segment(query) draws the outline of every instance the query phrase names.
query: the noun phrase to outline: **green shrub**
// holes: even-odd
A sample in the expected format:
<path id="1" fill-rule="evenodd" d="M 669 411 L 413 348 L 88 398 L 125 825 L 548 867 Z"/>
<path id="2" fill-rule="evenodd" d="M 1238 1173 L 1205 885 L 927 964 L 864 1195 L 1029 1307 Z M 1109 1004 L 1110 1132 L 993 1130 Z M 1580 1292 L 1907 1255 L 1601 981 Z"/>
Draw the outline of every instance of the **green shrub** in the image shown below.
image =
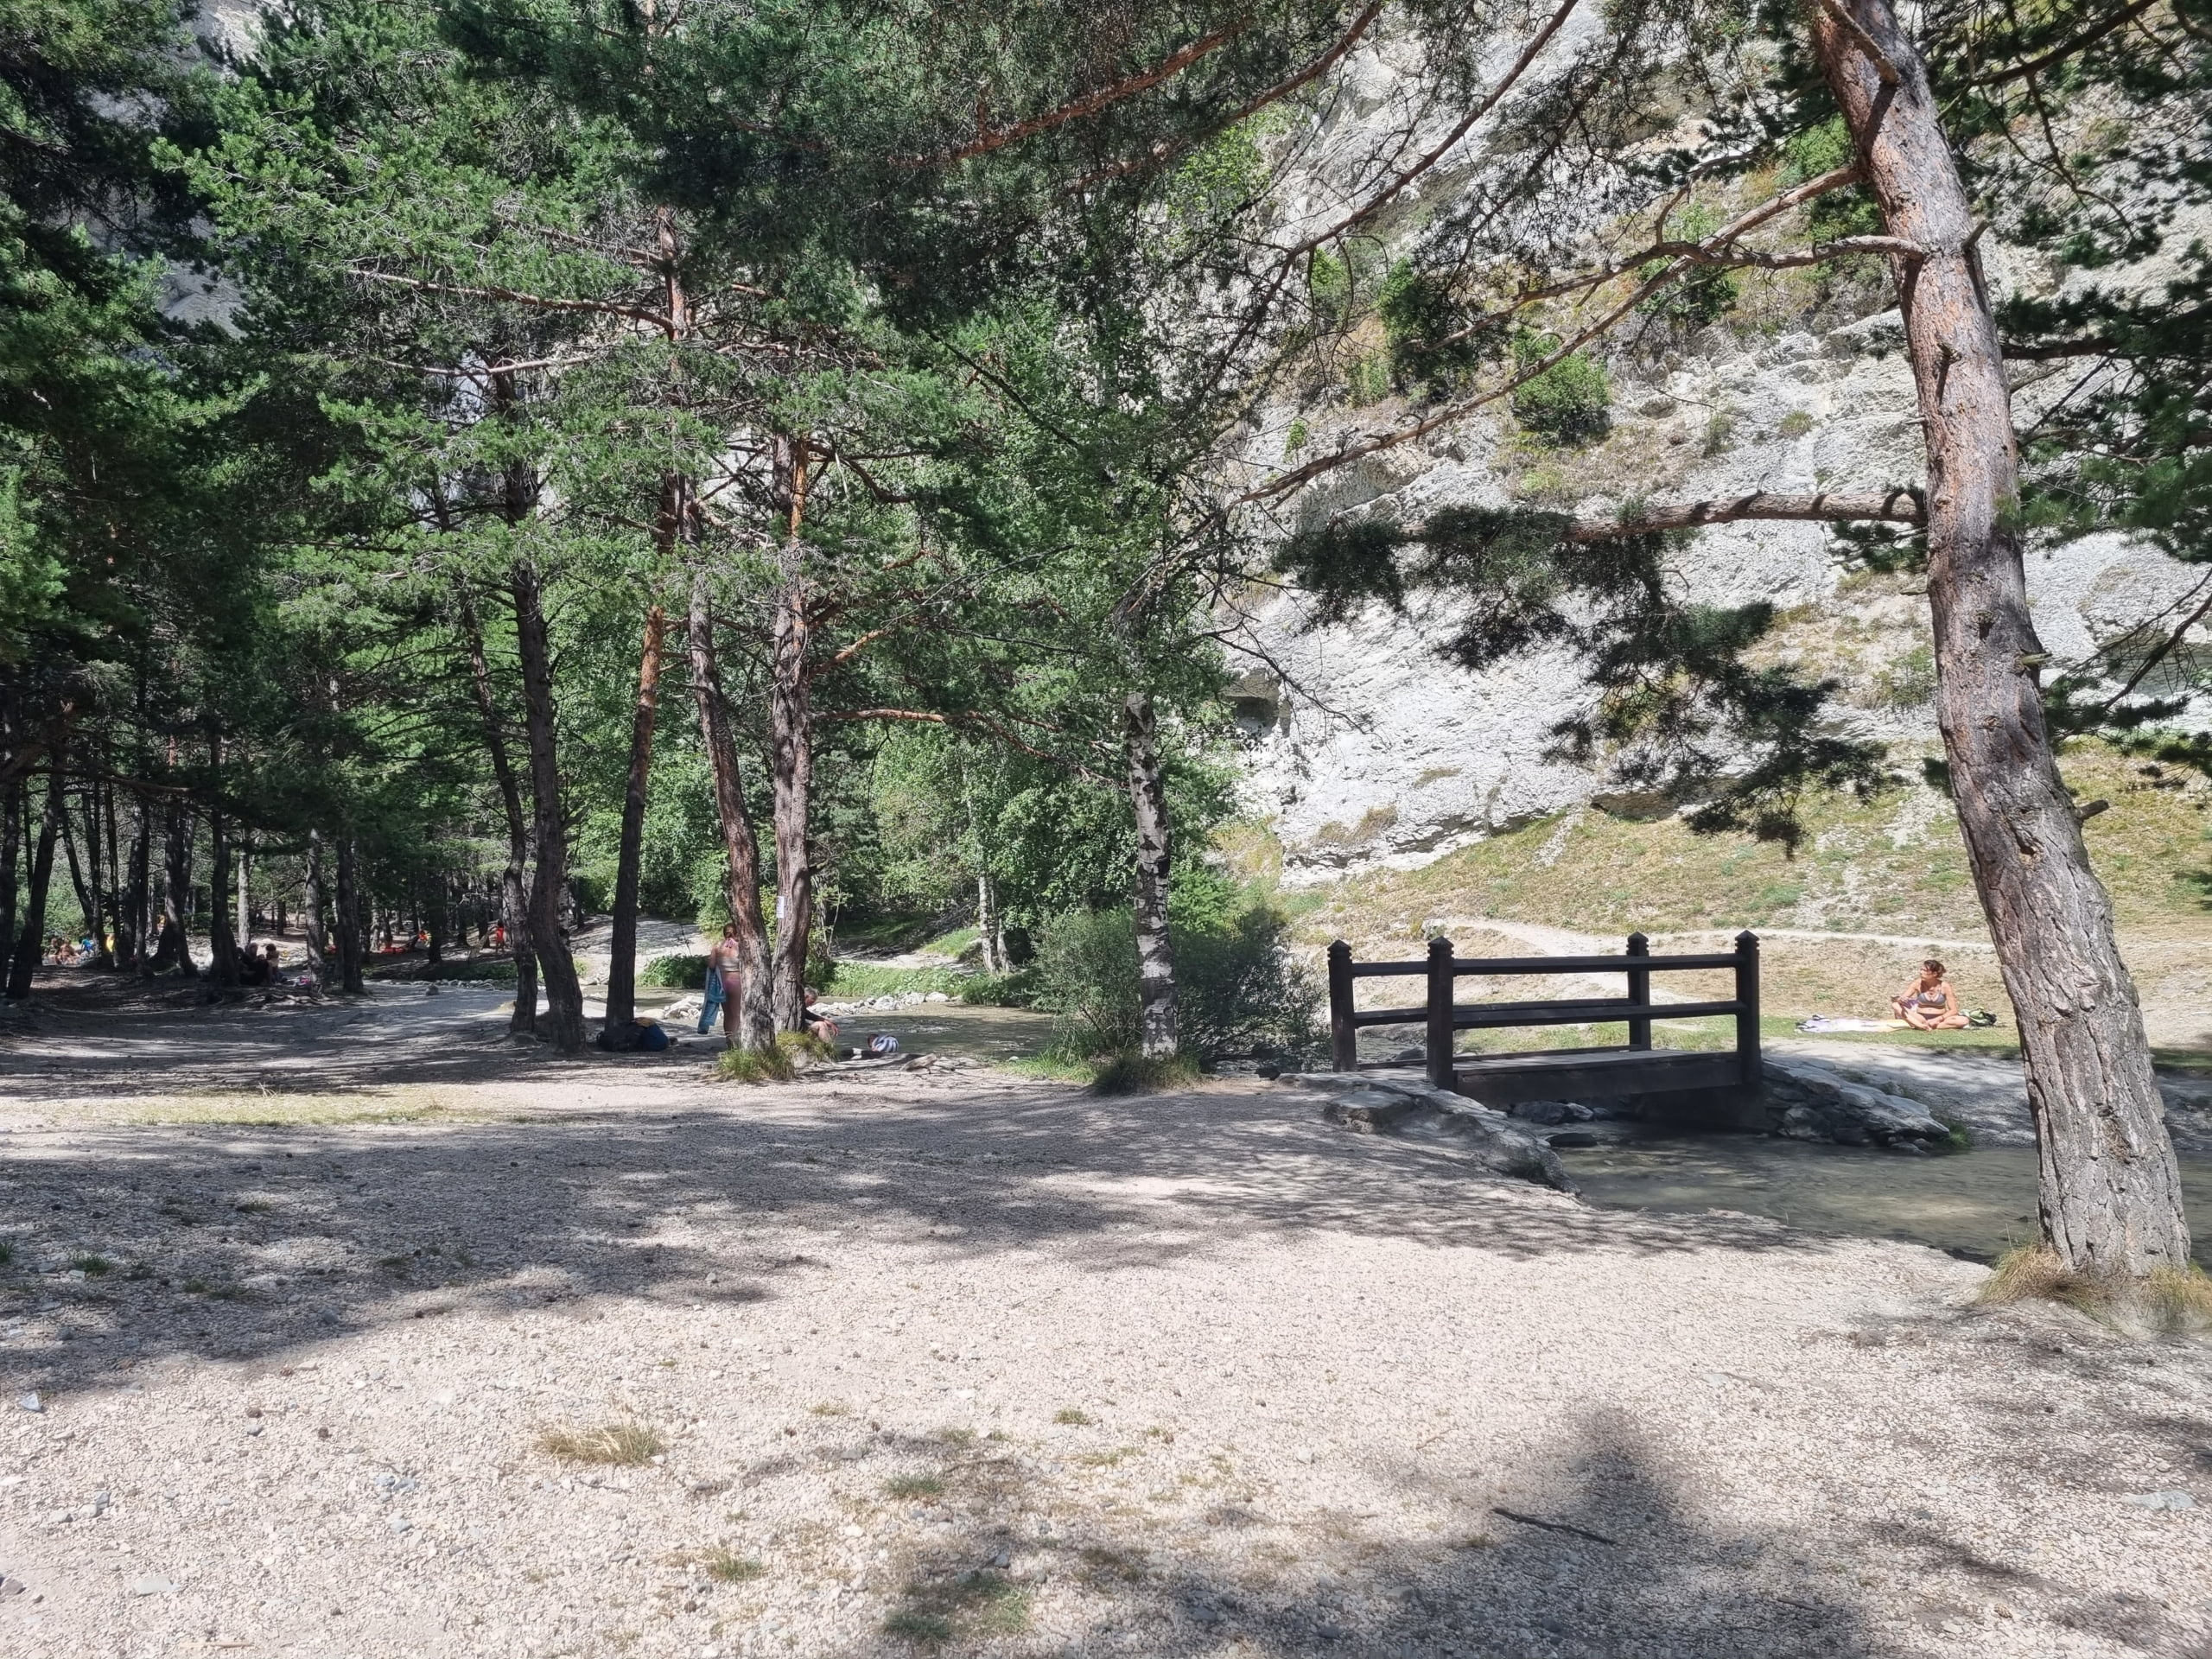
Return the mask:
<path id="1" fill-rule="evenodd" d="M 702 954 L 678 954 L 654 957 L 639 969 L 637 982 L 641 987 L 702 988 L 711 957 Z"/>
<path id="2" fill-rule="evenodd" d="M 1188 1053 L 1180 1052 L 1163 1059 L 1152 1059 L 1132 1054 L 1122 1054 L 1106 1060 L 1097 1067 L 1092 1083 L 1093 1091 L 1103 1096 L 1121 1096 L 1148 1093 L 1184 1086 L 1196 1081 L 1202 1072 L 1198 1062 Z"/>
<path id="3" fill-rule="evenodd" d="M 963 993 L 972 976 L 957 969 L 906 969 L 847 960 L 830 964 L 824 980 L 816 980 L 817 988 L 841 1000 L 857 1001 L 876 996 L 938 991 L 950 996 Z"/>
<path id="4" fill-rule="evenodd" d="M 1809 412 L 1801 410 L 1790 411 L 1783 416 L 1778 425 L 1778 435 L 1784 439 L 1792 440 L 1802 436 L 1813 430 L 1816 423 L 1815 418 Z"/>
<path id="5" fill-rule="evenodd" d="M 1442 278 L 1416 270 L 1410 261 L 1402 260 L 1393 266 L 1381 287 L 1376 307 L 1389 344 L 1390 366 L 1401 381 L 1436 397 L 1457 388 L 1479 365 L 1486 347 L 1496 340 L 1494 331 L 1453 339 L 1465 323 L 1462 312 Z"/>
<path id="6" fill-rule="evenodd" d="M 1528 433 L 1555 444 L 1578 444 L 1602 437 L 1610 428 L 1611 387 L 1603 367 L 1580 352 L 1572 353 L 1522 384 L 1512 394 L 1511 407 L 1516 418 Z M 1516 344 L 1516 358 L 1522 372 L 1556 352 L 1560 343 L 1554 335 L 1525 334 Z"/>
<path id="7" fill-rule="evenodd" d="M 1707 326 L 1734 308 L 1740 296 L 1740 283 L 1734 271 L 1699 266 L 1639 302 L 1638 311 L 1669 323 L 1686 333 Z M 1720 226 L 1720 215 L 1702 204 L 1693 203 L 1665 226 L 1665 239 L 1686 242 L 1701 240 Z M 1663 272 L 1673 261 L 1663 259 L 1646 263 L 1636 272 L 1639 282 L 1648 281 Z"/>
<path id="8" fill-rule="evenodd" d="M 958 1001 L 968 1005 L 1026 1008 L 1033 1006 L 1037 991 L 1038 978 L 1033 969 L 1026 967 L 1004 975 L 971 975 L 963 982 L 958 993 Z"/>
<path id="9" fill-rule="evenodd" d="M 1349 399 L 1353 406 L 1359 407 L 1378 401 L 1390 392 L 1390 368 L 1388 358 L 1382 353 L 1367 353 L 1355 359 L 1346 371 L 1345 382 Z"/>
<path id="10" fill-rule="evenodd" d="M 1287 947 L 1287 920 L 1271 902 L 1241 894 L 1202 871 L 1177 878 L 1192 890 L 1185 901 L 1173 906 L 1171 933 L 1175 950 L 1179 1039 L 1185 1049 L 1202 1060 L 1256 1046 L 1294 1050 L 1313 1041 L 1314 989 Z M 1121 1055 L 1133 1053 L 1140 1046 L 1139 978 L 1133 918 L 1127 910 L 1068 912 L 1047 924 L 1039 938 L 1033 1006 L 1054 1014 L 1056 1050 L 1066 1054 Z M 1233 909 L 1221 903 L 1214 888 L 1225 887 L 1236 901 Z"/>

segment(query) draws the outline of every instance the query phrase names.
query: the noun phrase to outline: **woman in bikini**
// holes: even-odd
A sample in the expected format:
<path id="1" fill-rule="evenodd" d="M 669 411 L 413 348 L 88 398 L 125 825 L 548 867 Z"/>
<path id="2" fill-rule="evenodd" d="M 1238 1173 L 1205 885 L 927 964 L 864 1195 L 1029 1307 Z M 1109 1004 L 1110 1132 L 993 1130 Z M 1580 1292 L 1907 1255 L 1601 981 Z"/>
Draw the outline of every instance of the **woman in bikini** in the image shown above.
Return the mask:
<path id="1" fill-rule="evenodd" d="M 711 957 L 713 967 L 720 977 L 722 988 L 722 1020 L 725 1039 L 734 1046 L 741 991 L 742 966 L 735 923 L 726 925 Z"/>
<path id="2" fill-rule="evenodd" d="M 1945 965 L 1937 959 L 1926 959 L 1916 981 L 1892 1001 L 1893 1013 L 1912 1028 L 1925 1031 L 1966 1028 L 1967 1020 L 1945 977 Z"/>

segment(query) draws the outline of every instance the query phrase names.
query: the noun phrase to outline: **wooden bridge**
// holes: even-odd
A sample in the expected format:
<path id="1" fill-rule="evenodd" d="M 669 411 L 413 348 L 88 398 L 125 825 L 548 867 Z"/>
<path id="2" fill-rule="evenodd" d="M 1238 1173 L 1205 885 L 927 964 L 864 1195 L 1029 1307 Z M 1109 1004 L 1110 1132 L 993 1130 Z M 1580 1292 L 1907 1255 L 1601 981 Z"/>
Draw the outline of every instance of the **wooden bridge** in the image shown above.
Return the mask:
<path id="1" fill-rule="evenodd" d="M 1358 963 L 1341 939 L 1328 948 L 1328 969 L 1333 1069 L 1357 1071 L 1357 1038 L 1360 1028 L 1421 1022 L 1427 1082 L 1499 1107 L 1522 1101 L 1758 1088 L 1761 1083 L 1758 937 L 1746 930 L 1728 953 L 1651 956 L 1645 935 L 1630 934 L 1624 955 L 1460 959 L 1447 938 L 1430 940 L 1427 961 Z M 1455 1033 L 1464 1030 L 1627 1022 L 1627 1045 L 1476 1055 L 1454 1053 Z M 1626 995 L 1463 1004 L 1455 1001 L 1456 981 L 1464 976 L 1624 975 Z M 1734 1016 L 1736 1041 L 1732 1051 L 1671 1050 L 1652 1046 L 1652 1020 L 1719 1015 Z M 1653 973 L 1732 969 L 1736 995 L 1725 1001 L 1652 1003 Z M 1415 977 L 1426 980 L 1426 1001 L 1419 1007 L 1359 1010 L 1354 1005 L 1354 982 L 1363 977 Z"/>

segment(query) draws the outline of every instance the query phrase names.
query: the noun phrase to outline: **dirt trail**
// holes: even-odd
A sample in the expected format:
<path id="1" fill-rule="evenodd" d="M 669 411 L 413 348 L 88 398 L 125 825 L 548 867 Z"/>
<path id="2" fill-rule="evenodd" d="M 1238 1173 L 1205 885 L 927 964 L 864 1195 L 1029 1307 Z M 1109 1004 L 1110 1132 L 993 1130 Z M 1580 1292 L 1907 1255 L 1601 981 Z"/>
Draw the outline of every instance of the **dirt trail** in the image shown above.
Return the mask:
<path id="1" fill-rule="evenodd" d="M 1905 1244 L 1818 1239 L 1747 1216 L 1601 1213 L 1558 1194 L 1484 1180 L 1435 1150 L 1331 1130 L 1297 1090 L 1248 1084 L 1122 1103 L 1005 1077 L 880 1076 L 744 1092 L 710 1082 L 702 1055 L 561 1061 L 509 1045 L 477 1002 L 378 995 L 357 1010 L 53 1018 L 0 1049 L 0 1652 L 35 1659 L 216 1651 L 310 1656 L 855 1656 L 945 1650 L 1026 1656 L 1495 1656 L 1527 1659 L 2183 1654 L 2212 1641 L 2212 1378 L 2202 1345 L 2133 1346 L 2073 1314 L 1975 1312 L 1981 1268 Z M 634 1425 L 635 1465 L 581 1464 L 547 1449 L 547 1431 Z M 251 1123 L 259 1085 L 306 1055 L 331 1084 Z M 131 1123 L 184 1100 L 233 1121 Z M 393 1108 L 411 1122 L 310 1122 Z"/>

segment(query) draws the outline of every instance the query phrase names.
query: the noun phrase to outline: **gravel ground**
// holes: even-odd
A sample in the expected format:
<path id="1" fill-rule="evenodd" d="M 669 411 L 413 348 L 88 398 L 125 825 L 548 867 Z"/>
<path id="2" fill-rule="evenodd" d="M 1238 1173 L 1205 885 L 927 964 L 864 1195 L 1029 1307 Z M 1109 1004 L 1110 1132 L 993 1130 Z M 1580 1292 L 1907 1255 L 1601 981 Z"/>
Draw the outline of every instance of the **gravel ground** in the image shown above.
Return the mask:
<path id="1" fill-rule="evenodd" d="M 2128 1343 L 2072 1314 L 1973 1310 L 1983 1269 L 1906 1244 L 1812 1238 L 1754 1217 L 1597 1212 L 1559 1194 L 1478 1179 L 1433 1149 L 1325 1128 L 1312 1095 L 1253 1083 L 1127 1103 L 1000 1076 L 881 1074 L 746 1092 L 711 1081 L 701 1052 L 563 1063 L 503 1041 L 482 993 L 329 1010 L 54 1012 L 0 1039 L 0 1651 L 13 1659 L 238 1651 L 308 1656 L 1105 1655 L 1567 1656 L 2212 1655 L 2212 1350 Z M 640 1462 L 596 1465 L 551 1449 L 613 1427 Z"/>

